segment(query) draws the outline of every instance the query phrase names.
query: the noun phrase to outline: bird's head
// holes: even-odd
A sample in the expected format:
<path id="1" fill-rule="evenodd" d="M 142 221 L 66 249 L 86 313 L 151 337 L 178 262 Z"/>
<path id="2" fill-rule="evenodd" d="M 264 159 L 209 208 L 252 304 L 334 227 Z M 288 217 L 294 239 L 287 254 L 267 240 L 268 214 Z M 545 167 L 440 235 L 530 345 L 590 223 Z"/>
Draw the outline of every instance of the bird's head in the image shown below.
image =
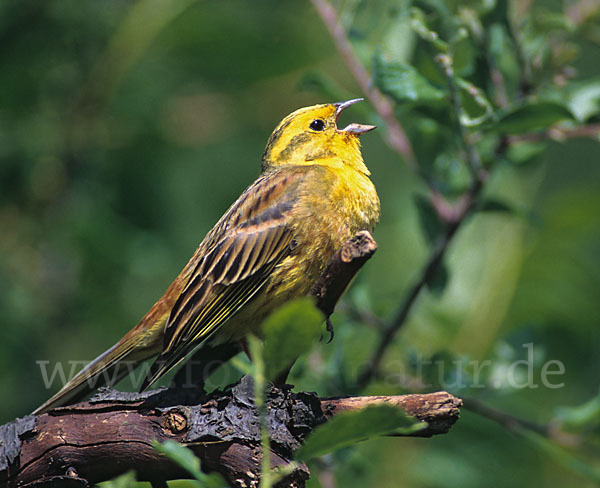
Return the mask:
<path id="1" fill-rule="evenodd" d="M 349 106 L 363 99 L 359 98 L 338 103 L 315 105 L 297 110 L 283 119 L 270 136 L 262 160 L 262 172 L 286 165 L 327 164 L 343 164 L 351 166 L 364 173 L 369 174 L 362 160 L 360 149 L 359 136 L 364 133 L 373 130 L 376 126 L 352 123 L 341 129 L 337 129 L 337 122 L 342 111 Z"/>

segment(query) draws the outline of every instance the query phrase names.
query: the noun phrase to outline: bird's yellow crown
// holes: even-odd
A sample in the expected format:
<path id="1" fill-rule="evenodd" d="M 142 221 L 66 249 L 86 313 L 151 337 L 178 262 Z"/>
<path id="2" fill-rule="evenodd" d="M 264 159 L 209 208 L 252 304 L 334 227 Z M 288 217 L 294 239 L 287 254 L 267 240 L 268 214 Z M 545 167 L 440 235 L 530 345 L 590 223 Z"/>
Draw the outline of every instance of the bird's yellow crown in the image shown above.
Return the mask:
<path id="1" fill-rule="evenodd" d="M 284 165 L 295 165 L 318 164 L 333 166 L 349 166 L 366 175 L 370 174 L 362 159 L 360 148 L 359 135 L 375 128 L 374 126 L 358 124 L 350 124 L 343 129 L 337 129 L 337 122 L 342 111 L 347 107 L 363 99 L 354 99 L 345 102 L 315 105 L 310 107 L 302 108 L 284 118 L 270 136 L 262 160 L 262 171 L 266 172 Z"/>

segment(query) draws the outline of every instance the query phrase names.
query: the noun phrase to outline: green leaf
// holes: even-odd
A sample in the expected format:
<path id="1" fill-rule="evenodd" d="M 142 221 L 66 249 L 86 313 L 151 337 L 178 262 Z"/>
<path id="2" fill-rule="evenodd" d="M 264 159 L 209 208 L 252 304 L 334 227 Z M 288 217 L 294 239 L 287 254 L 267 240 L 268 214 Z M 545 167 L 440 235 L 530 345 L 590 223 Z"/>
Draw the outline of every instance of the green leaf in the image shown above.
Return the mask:
<path id="1" fill-rule="evenodd" d="M 600 469 L 596 465 L 589 463 L 572 452 L 547 438 L 533 431 L 522 429 L 518 432 L 539 450 L 554 460 L 557 464 L 562 466 L 590 479 L 597 483 L 600 483 Z"/>
<path id="2" fill-rule="evenodd" d="M 534 143 L 524 142 L 522 143 L 512 144 L 508 149 L 506 154 L 507 160 L 511 163 L 519 166 L 523 166 L 539 160 L 539 156 L 545 152 L 548 146 L 547 142 L 536 142 Z"/>
<path id="3" fill-rule="evenodd" d="M 476 50 L 470 37 L 464 37 L 460 38 L 452 47 L 454 72 L 459 76 L 463 77 L 472 75 L 474 70 L 475 62 Z"/>
<path id="4" fill-rule="evenodd" d="M 449 272 L 447 267 L 444 263 L 440 263 L 434 271 L 433 275 L 427 280 L 426 285 L 430 292 L 438 298 L 442 296 L 445 289 L 449 281 Z"/>
<path id="5" fill-rule="evenodd" d="M 535 29 L 537 32 L 546 34 L 557 31 L 574 32 L 577 28 L 575 24 L 568 15 L 566 15 L 562 12 L 553 11 L 542 7 L 536 8 L 532 19 L 534 23 Z"/>
<path id="6" fill-rule="evenodd" d="M 424 40 L 432 44 L 436 50 L 442 53 L 448 52 L 448 44 L 444 41 L 440 39 L 440 35 L 435 31 L 429 28 L 427 24 L 425 13 L 419 8 L 414 7 L 410 9 L 410 20 L 411 28 Z M 436 1 L 432 3 L 441 12 L 447 12 L 446 15 L 451 15 L 443 1 Z"/>
<path id="7" fill-rule="evenodd" d="M 592 426 L 596 426 L 600 424 L 600 393 L 599 393 L 586 402 L 577 406 L 561 407 L 558 408 L 556 417 L 561 420 L 562 424 L 568 427 L 582 428 L 590 432 Z"/>
<path id="8" fill-rule="evenodd" d="M 435 171 L 434 176 L 440 188 L 441 192 L 447 195 L 449 194 L 460 195 L 470 187 L 472 175 L 463 157 L 452 149 L 445 151 L 440 151 L 435 157 L 433 165 Z"/>
<path id="9" fill-rule="evenodd" d="M 507 28 L 504 24 L 498 23 L 494 23 L 489 28 L 487 39 L 488 39 L 488 48 L 491 58 L 503 77 L 504 83 L 509 96 L 515 94 L 518 86 L 520 75 L 520 68 L 515 47 Z"/>
<path id="10" fill-rule="evenodd" d="M 488 120 L 494 113 L 492 105 L 486 97 L 483 91 L 471 83 L 461 78 L 456 77 L 455 81 L 457 85 L 461 90 L 461 98 L 463 101 L 459 116 L 461 124 L 467 127 L 474 127 L 479 125 Z"/>
<path id="11" fill-rule="evenodd" d="M 575 83 L 571 86 L 570 95 L 569 107 L 579 122 L 585 122 L 591 117 L 600 113 L 600 79 L 597 78 L 579 83 Z"/>
<path id="12" fill-rule="evenodd" d="M 569 110 L 560 104 L 552 102 L 534 102 L 519 107 L 501 116 L 498 121 L 492 128 L 497 132 L 511 134 L 545 129 L 562 120 L 572 120 L 573 116 Z"/>
<path id="13" fill-rule="evenodd" d="M 535 226 L 540 225 L 540 218 L 534 213 L 532 211 L 525 208 L 512 205 L 502 200 L 494 198 L 486 198 L 478 208 L 479 212 L 487 212 L 504 213 L 527 220 L 530 225 Z"/>
<path id="14" fill-rule="evenodd" d="M 200 468 L 200 461 L 191 450 L 176 442 L 168 440 L 161 444 L 162 443 L 154 442 L 154 448 L 159 452 L 176 463 L 187 471 L 197 479 L 204 474 Z"/>
<path id="15" fill-rule="evenodd" d="M 398 102 L 404 102 L 408 101 L 419 102 L 436 102 L 444 99 L 445 95 L 443 91 L 433 85 L 412 66 L 398 61 L 392 62 L 385 61 L 378 53 L 374 58 L 374 81 L 381 91 L 387 94 Z"/>
<path id="16" fill-rule="evenodd" d="M 191 474 L 197 481 L 201 481 L 203 487 L 214 488 L 224 488 L 226 485 L 222 477 L 216 473 L 207 474 L 201 471 L 200 465 L 200 461 L 193 452 L 193 451 L 178 443 L 167 439 L 164 443 L 154 442 L 153 446 L 157 451 L 173 461 Z"/>
<path id="17" fill-rule="evenodd" d="M 376 436 L 394 433 L 401 433 L 405 434 L 414 432 L 426 427 L 427 423 L 417 421 L 398 408 L 383 404 L 368 407 L 362 410 L 345 412 L 335 416 L 324 424 L 316 428 L 309 436 L 302 447 L 297 451 L 295 457 L 300 460 L 307 460 Z"/>
<path id="18" fill-rule="evenodd" d="M 478 211 L 487 212 L 491 212 L 508 213 L 514 215 L 519 213 L 512 207 L 504 201 L 498 199 L 491 198 L 483 201 Z"/>
<path id="19" fill-rule="evenodd" d="M 414 50 L 415 36 L 414 31 L 411 29 L 408 17 L 403 15 L 395 19 L 388 28 L 382 40 L 380 49 L 385 55 L 386 59 L 402 62 L 409 60 Z"/>
<path id="20" fill-rule="evenodd" d="M 315 306 L 312 299 L 308 297 L 290 302 L 277 310 L 265 321 L 262 328 L 264 335 L 264 349 L 265 375 L 268 380 L 273 380 L 296 360 L 302 354 L 308 351 L 319 339 L 321 335 L 324 316 Z"/>
<path id="21" fill-rule="evenodd" d="M 132 488 L 137 486 L 137 482 L 136 475 L 135 471 L 131 470 L 109 481 L 103 482 L 98 485 L 102 488 Z"/>
<path id="22" fill-rule="evenodd" d="M 437 239 L 444 231 L 444 227 L 430 201 L 422 195 L 418 194 L 414 196 L 414 198 L 417 209 L 420 225 L 424 235 L 429 243 L 434 243 Z"/>

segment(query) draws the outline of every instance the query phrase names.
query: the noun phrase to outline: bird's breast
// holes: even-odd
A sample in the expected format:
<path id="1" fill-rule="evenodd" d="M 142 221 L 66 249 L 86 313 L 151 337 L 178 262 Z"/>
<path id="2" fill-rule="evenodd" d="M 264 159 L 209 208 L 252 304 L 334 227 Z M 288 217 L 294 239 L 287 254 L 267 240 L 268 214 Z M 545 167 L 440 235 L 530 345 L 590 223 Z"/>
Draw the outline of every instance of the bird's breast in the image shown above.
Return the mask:
<path id="1" fill-rule="evenodd" d="M 379 218 L 380 208 L 379 200 L 373 184 L 367 176 L 352 169 L 329 170 L 320 175 L 319 181 L 313 181 L 300 191 L 299 203 L 294 208 L 290 222 L 294 236 L 295 247 L 290 256 L 277 267 L 270 283 L 274 293 L 281 294 L 284 299 L 294 295 L 302 296 L 308 293 L 335 253 L 344 243 L 360 230 L 372 231 Z"/>

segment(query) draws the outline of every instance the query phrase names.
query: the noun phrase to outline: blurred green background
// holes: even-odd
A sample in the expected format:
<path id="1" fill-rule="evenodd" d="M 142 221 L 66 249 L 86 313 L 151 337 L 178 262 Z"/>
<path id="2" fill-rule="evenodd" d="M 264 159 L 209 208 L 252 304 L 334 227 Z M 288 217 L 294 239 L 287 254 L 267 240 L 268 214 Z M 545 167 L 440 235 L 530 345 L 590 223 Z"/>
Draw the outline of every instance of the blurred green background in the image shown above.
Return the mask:
<path id="1" fill-rule="evenodd" d="M 242 1 L 144 0 L 139 2 L 78 0 L 44 1 L 11 0 L 0 3 L 0 312 L 0 423 L 28 413 L 60 387 L 58 378 L 47 391 L 37 362 L 91 361 L 132 327 L 169 285 L 214 222 L 257 175 L 266 139 L 279 120 L 300 106 L 362 96 L 309 1 Z M 501 164 L 495 166 L 485 193 L 508 203 L 519 212 L 480 212 L 461 227 L 446 260 L 450 280 L 442 290 L 424 290 L 383 363 L 385 375 L 366 390 L 371 394 L 391 394 L 436 389 L 437 383 L 421 389 L 417 376 L 429 374 L 440 380 L 440 369 L 414 372 L 424 357 L 445 365 L 442 387 L 512 414 L 543 424 L 557 425 L 570 436 L 563 445 L 509 430 L 467 409 L 450 434 L 427 440 L 387 438 L 365 442 L 331 455 L 312 466 L 314 486 L 478 487 L 483 486 L 595 486 L 599 479 L 600 425 L 600 145 L 597 140 L 572 139 L 550 143 L 550 149 L 527 165 Z M 393 314 L 428 256 L 428 243 L 420 222 L 414 195 L 427 195 L 427 187 L 383 141 L 384 126 L 366 102 L 347 111 L 341 122 L 379 123 L 381 129 L 363 137 L 363 152 L 382 201 L 382 220 L 375 233 L 380 250 L 362 271 L 334 318 L 337 336 L 331 344 L 320 343 L 296 366 L 292 377 L 297 387 L 332 396 L 346 393 L 376 343 L 378 328 L 355 318 L 354 309 L 385 318 Z M 336 4 L 353 28 L 355 47 L 364 61 L 381 45 L 408 60 L 418 61 L 414 35 L 393 19 L 408 2 L 347 1 Z M 505 375 L 513 361 L 529 359 L 524 344 L 533 343 L 533 374 L 538 384 L 544 363 L 554 359 L 564 364 L 564 375 L 551 377 L 562 388 L 512 388 Z M 600 27 L 592 22 L 578 43 L 572 66 L 581 80 L 599 77 Z M 492 362 L 481 389 L 465 387 L 448 379 L 455 359 Z M 534 5 L 550 13 L 595 2 L 559 2 L 547 0 Z M 427 138 L 414 136 L 413 142 L 420 158 L 427 153 Z M 447 178 L 461 178 L 460 168 L 448 166 Z M 452 12 L 461 12 L 461 3 L 447 3 Z"/>

